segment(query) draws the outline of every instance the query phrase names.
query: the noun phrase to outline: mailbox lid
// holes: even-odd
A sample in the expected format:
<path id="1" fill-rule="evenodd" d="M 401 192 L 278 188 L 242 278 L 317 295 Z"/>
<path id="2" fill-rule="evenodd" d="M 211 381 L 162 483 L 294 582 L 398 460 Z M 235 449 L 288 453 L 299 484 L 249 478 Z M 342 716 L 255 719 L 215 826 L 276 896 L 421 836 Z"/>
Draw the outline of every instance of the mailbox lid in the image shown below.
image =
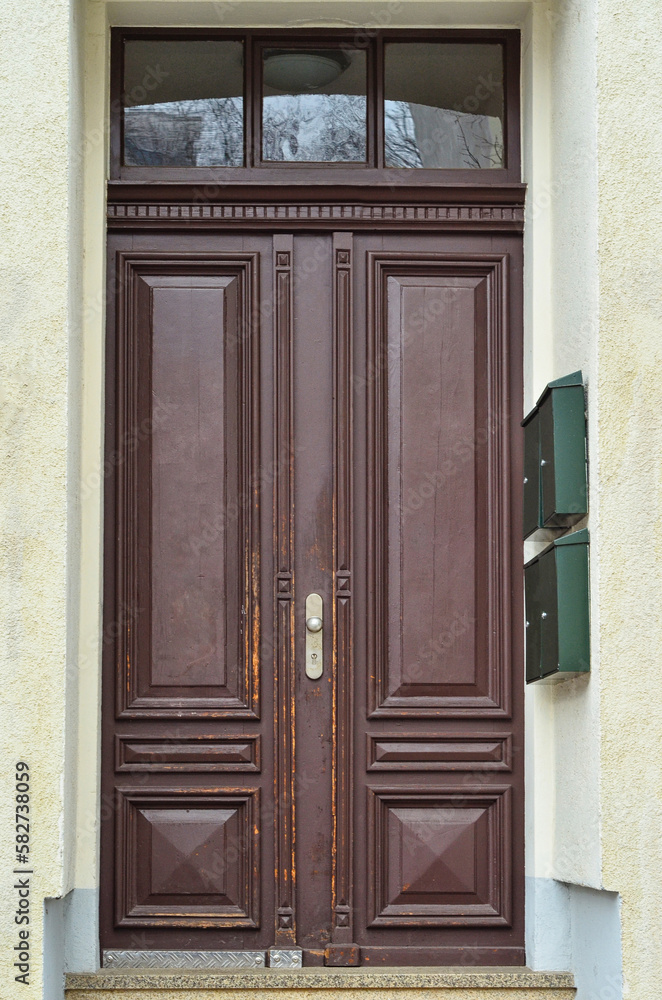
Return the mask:
<path id="1" fill-rule="evenodd" d="M 525 651 L 526 677 L 527 683 L 538 679 L 542 676 L 541 671 L 541 631 L 539 626 L 541 610 L 540 577 L 539 563 L 537 559 L 525 566 L 525 614 L 526 618 L 525 631 L 526 638 Z"/>
<path id="2" fill-rule="evenodd" d="M 544 397 L 540 406 L 540 453 L 542 484 L 542 526 L 547 527 L 569 527 L 587 514 L 586 430 L 584 389 L 581 383 L 556 386 L 551 382 L 549 391 Z"/>
<path id="3" fill-rule="evenodd" d="M 554 543 L 556 563 L 559 626 L 559 670 L 565 673 L 587 673 L 590 669 L 590 612 L 589 589 L 589 533 L 587 528 L 556 539 Z"/>
<path id="4" fill-rule="evenodd" d="M 542 525 L 541 495 L 540 484 L 540 415 L 537 407 L 524 422 L 524 471 L 523 494 L 523 537 L 526 538 Z"/>

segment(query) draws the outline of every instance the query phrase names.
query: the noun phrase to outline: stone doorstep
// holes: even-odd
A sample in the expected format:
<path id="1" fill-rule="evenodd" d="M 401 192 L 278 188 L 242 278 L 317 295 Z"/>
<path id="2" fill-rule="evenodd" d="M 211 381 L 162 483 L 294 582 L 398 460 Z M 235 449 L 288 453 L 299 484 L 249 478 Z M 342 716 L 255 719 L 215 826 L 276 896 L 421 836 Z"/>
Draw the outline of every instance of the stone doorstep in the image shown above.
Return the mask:
<path id="1" fill-rule="evenodd" d="M 222 990 L 230 1000 L 360 1000 L 369 991 L 378 991 L 378 998 L 386 1000 L 575 1000 L 574 978 L 571 974 L 555 972 L 534 972 L 528 969 L 446 969 L 441 971 L 437 968 L 406 971 L 401 969 L 385 970 L 348 969 L 344 970 L 255 970 L 220 972 L 130 970 L 102 971 L 91 974 L 67 974 L 65 991 L 67 1000 L 183 1000 L 217 1000 Z"/>

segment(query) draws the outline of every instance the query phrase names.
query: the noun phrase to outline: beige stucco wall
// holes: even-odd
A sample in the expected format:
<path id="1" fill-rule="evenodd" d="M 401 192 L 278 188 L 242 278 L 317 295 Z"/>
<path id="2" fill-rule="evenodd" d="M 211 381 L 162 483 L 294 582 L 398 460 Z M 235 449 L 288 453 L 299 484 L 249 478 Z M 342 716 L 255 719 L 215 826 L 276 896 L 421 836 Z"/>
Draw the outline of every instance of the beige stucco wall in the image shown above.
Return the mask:
<path id="1" fill-rule="evenodd" d="M 83 387 L 81 402 L 80 527 L 81 548 L 80 569 L 84 585 L 81 589 L 78 657 L 79 675 L 79 713 L 81 721 L 77 751 L 78 779 L 77 816 L 76 888 L 93 889 L 98 885 L 99 783 L 98 750 L 99 746 L 102 560 L 102 530 L 104 471 L 103 445 L 105 290 L 105 189 L 108 154 L 108 131 L 109 39 L 105 9 L 102 3 L 88 3 L 84 5 L 85 25 L 84 69 L 85 75 L 85 97 L 83 179 L 85 207 L 84 220 L 85 254 L 82 291 Z"/>
<path id="2" fill-rule="evenodd" d="M 662 972 L 661 797 L 660 629 L 656 613 L 662 597 L 662 564 L 656 530 L 661 505 L 662 403 L 659 374 L 662 349 L 662 234 L 657 218 L 662 140 L 660 121 L 662 10 L 657 0 L 570 0 L 454 2 L 328 0 L 323 9 L 307 0 L 203 3 L 192 0 L 90 0 L 79 7 L 71 0 L 4 0 L 0 9 L 5 73 L 0 76 L 2 195 L 0 374 L 0 623 L 3 703 L 0 738 L 5 766 L 0 773 L 0 802 L 12 802 L 13 761 L 25 758 L 33 769 L 33 984 L 19 995 L 40 998 L 41 902 L 76 888 L 93 890 L 98 884 L 98 758 L 103 372 L 103 224 L 106 163 L 107 23 L 267 24 L 521 25 L 524 39 L 524 166 L 530 204 L 526 238 L 526 400 L 530 405 L 548 380 L 580 366 L 589 379 L 593 673 L 590 679 L 527 691 L 528 749 L 527 872 L 534 877 L 561 879 L 621 893 L 626 996 L 642 1000 L 658 997 Z M 11 966 L 15 930 L 10 913 L 0 924 L 0 997 L 17 996 Z M 13 901 L 13 824 L 2 812 L 0 852 L 2 899 Z M 80 114 L 84 51 L 85 119 Z"/>
<path id="3" fill-rule="evenodd" d="M 600 288 L 597 407 L 600 448 L 601 535 L 599 589 L 601 609 L 601 756 L 602 778 L 601 812 L 604 884 L 621 892 L 626 995 L 641 1000 L 659 998 L 662 973 L 662 715 L 660 676 L 662 661 L 662 628 L 658 609 L 662 606 L 662 551 L 659 540 L 662 511 L 662 233 L 659 218 L 661 203 L 659 165 L 662 160 L 662 126 L 659 113 L 662 71 L 658 40 L 662 37 L 662 7 L 654 0 L 600 0 L 598 15 L 599 284 Z"/>
<path id="4" fill-rule="evenodd" d="M 600 546 L 600 441 L 596 433 L 595 391 L 597 380 L 597 317 L 599 296 L 597 230 L 597 138 L 595 20 L 598 0 L 569 0 L 551 6 L 552 84 L 551 144 L 553 184 L 558 196 L 553 208 L 552 278 L 554 377 L 581 368 L 588 387 L 588 430 L 590 441 L 589 489 L 590 500 L 591 566 L 594 582 L 599 572 Z M 602 616 L 597 587 L 592 586 L 592 678 L 580 678 L 557 686 L 548 692 L 554 710 L 555 818 L 551 874 L 562 881 L 601 888 L 599 817 L 600 810 L 599 713 L 601 676 L 600 633 Z"/>
<path id="5" fill-rule="evenodd" d="M 662 394 L 659 375 L 662 352 L 662 235 L 656 216 L 661 201 L 657 168 L 662 152 L 662 131 L 657 108 L 662 78 L 662 63 L 657 45 L 662 27 L 662 7 L 654 2 L 611 0 L 559 0 L 536 8 L 536 16 L 549 25 L 551 199 L 549 209 L 550 235 L 551 335 L 547 357 L 536 330 L 532 334 L 533 366 L 528 389 L 530 403 L 548 379 L 581 367 L 587 377 L 589 406 L 592 618 L 592 677 L 527 692 L 536 766 L 534 776 L 535 857 L 530 873 L 619 892 L 621 901 L 624 996 L 645 1000 L 659 997 L 662 968 L 661 802 L 662 789 L 659 675 L 662 635 L 656 611 L 662 592 L 662 562 L 656 537 L 661 506 Z M 552 834 L 541 833 L 545 818 L 551 821 Z M 613 983 L 606 994 L 618 996 Z"/>
<path id="6" fill-rule="evenodd" d="M 78 511 L 76 499 L 79 460 L 81 197 L 79 178 L 82 89 L 75 8 L 66 0 L 5 0 L 0 7 L 3 70 L 0 76 L 0 104 L 2 108 L 0 286 L 0 671 L 2 687 L 0 797 L 3 812 L 0 839 L 0 894 L 3 914 L 0 923 L 0 996 L 41 997 L 40 967 L 43 899 L 62 895 L 73 883 L 76 717 L 76 650 L 78 619 Z M 29 763 L 31 775 L 31 948 L 35 955 L 29 987 L 14 982 L 15 909 L 18 893 L 15 883 L 14 763 L 21 760 Z"/>

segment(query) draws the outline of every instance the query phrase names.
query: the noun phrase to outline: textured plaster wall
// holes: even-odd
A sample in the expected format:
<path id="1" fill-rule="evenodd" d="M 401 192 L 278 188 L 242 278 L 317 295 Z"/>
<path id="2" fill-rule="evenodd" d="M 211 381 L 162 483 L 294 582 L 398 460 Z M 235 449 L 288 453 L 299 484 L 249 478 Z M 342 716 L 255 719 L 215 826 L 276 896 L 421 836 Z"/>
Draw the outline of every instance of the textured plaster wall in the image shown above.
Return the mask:
<path id="1" fill-rule="evenodd" d="M 662 36 L 662 7 L 657 0 L 598 0 L 598 55 L 599 243 L 600 312 L 597 408 L 600 443 L 600 524 L 601 686 L 602 844 L 604 885 L 621 893 L 625 996 L 640 1000 L 658 1000 L 662 978 L 662 710 L 660 683 L 662 660 L 662 555 L 660 525 L 662 508 L 662 238 L 659 164 L 662 160 L 662 125 L 660 114 L 662 75 L 659 41 Z"/>
<path id="2" fill-rule="evenodd" d="M 596 21 L 598 0 L 554 0 L 539 12 L 549 36 L 551 102 L 549 120 L 550 179 L 546 198 L 538 205 L 534 196 L 530 208 L 534 226 L 549 214 L 551 238 L 548 278 L 550 285 L 552 334 L 543 363 L 536 366 L 532 381 L 536 397 L 548 381 L 581 368 L 588 385 L 591 561 L 592 584 L 592 675 L 549 687 L 539 685 L 529 689 L 528 697 L 535 701 L 542 728 L 535 735 L 551 758 L 540 759 L 536 771 L 537 798 L 548 801 L 553 813 L 551 850 L 543 859 L 539 849 L 536 876 L 600 888 L 600 768 L 599 757 L 600 707 L 600 606 L 597 582 L 600 553 L 600 507 L 599 470 L 600 454 L 595 397 L 597 367 L 598 265 L 597 215 L 598 187 L 596 81 Z M 548 336 L 536 327 L 533 340 Z"/>
<path id="3" fill-rule="evenodd" d="M 662 974 L 662 884 L 658 875 L 662 867 L 662 702 L 659 691 L 662 638 L 657 612 L 662 596 L 662 563 L 658 539 L 662 494 L 662 388 L 662 233 L 659 224 L 662 130 L 659 113 L 662 73 L 658 42 L 662 31 L 662 6 L 643 0 L 555 0 L 534 7 L 538 23 L 549 31 L 551 188 L 540 209 L 530 202 L 542 233 L 550 225 L 551 339 L 540 319 L 539 303 L 546 281 L 536 270 L 531 341 L 531 379 L 526 382 L 530 404 L 548 379 L 581 367 L 587 377 L 589 406 L 592 627 L 592 677 L 526 693 L 535 767 L 531 782 L 536 847 L 529 874 L 612 891 L 591 895 L 589 890 L 572 889 L 571 923 L 581 931 L 581 997 L 620 997 L 618 965 L 601 960 L 599 925 L 592 910 L 599 905 L 612 937 L 620 909 L 624 996 L 645 1000 L 659 997 Z M 539 821 L 551 820 L 552 837 L 546 837 Z M 588 985 L 601 970 L 604 977 L 599 987 Z"/>
<path id="4" fill-rule="evenodd" d="M 75 784 L 77 603 L 78 599 L 78 508 L 76 503 L 79 453 L 80 344 L 79 329 L 82 198 L 79 186 L 81 94 L 76 7 L 67 0 L 4 0 L 0 7 L 3 70 L 0 76 L 0 104 L 4 121 L 0 146 L 0 223 L 3 234 L 0 249 L 0 636 L 2 708 L 0 715 L 0 800 L 3 804 L 0 834 L 0 997 L 41 997 L 44 898 L 61 896 L 73 882 Z M 31 950 L 34 956 L 29 986 L 14 982 L 15 906 L 15 827 L 12 814 L 14 762 L 26 760 L 31 770 Z"/>
<path id="5" fill-rule="evenodd" d="M 85 8 L 84 86 L 85 99 L 83 177 L 85 209 L 84 228 L 85 252 L 82 295 L 83 385 L 81 404 L 82 426 L 80 488 L 81 527 L 81 576 L 85 583 L 81 590 L 78 660 L 80 728 L 78 746 L 78 767 L 76 888 L 90 890 L 97 886 L 99 793 L 98 762 L 100 708 L 100 658 L 102 578 L 103 450 L 105 292 L 105 190 L 107 177 L 109 44 L 105 11 L 102 4 L 86 3 Z"/>

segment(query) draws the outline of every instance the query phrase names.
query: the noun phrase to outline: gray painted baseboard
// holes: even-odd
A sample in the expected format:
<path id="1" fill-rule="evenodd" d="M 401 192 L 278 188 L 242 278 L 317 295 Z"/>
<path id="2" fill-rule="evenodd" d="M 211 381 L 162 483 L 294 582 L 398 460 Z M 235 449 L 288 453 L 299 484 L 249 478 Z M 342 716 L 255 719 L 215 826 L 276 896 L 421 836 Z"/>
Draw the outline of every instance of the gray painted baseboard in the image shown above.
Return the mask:
<path id="1" fill-rule="evenodd" d="M 622 976 L 620 902 L 618 894 L 559 882 L 555 880 L 526 878 L 527 965 L 536 971 L 573 971 L 577 986 L 577 1000 L 622 1000 Z M 49 1000 L 60 1000 L 62 971 L 77 973 L 95 973 L 100 967 L 98 940 L 98 892 L 93 889 L 75 889 L 62 900 L 48 900 L 46 904 L 45 935 L 45 965 L 49 972 Z"/>
<path id="2" fill-rule="evenodd" d="M 559 882 L 552 879 L 526 878 L 526 929 L 527 963 L 533 970 L 570 971 L 574 973 L 577 990 L 576 1000 L 623 1000 L 620 897 L 617 893 Z"/>
<path id="3" fill-rule="evenodd" d="M 95 972 L 100 966 L 99 933 L 99 892 L 95 889 L 79 889 L 71 890 L 64 899 L 64 930 L 65 934 L 64 951 L 64 972 Z"/>

